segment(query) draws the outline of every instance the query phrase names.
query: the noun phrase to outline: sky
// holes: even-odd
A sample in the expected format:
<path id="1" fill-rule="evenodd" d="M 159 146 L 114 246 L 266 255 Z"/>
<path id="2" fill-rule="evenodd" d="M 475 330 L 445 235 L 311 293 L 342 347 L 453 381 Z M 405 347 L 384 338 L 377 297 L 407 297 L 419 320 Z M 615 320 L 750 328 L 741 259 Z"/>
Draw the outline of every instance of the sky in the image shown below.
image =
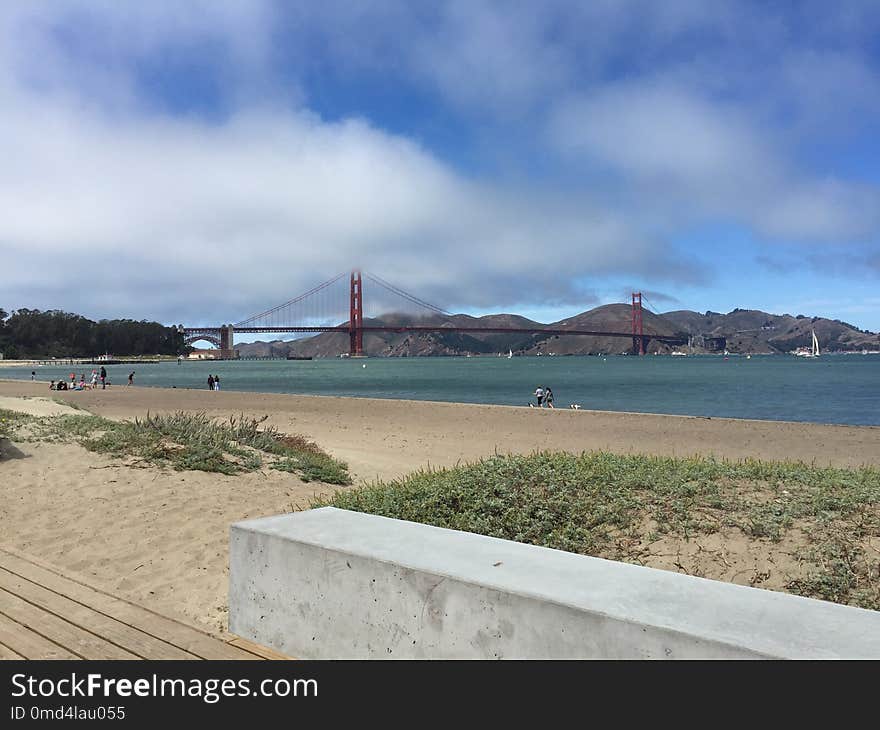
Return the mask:
<path id="1" fill-rule="evenodd" d="M 442 1 L 438 2 L 215 0 L 129 2 L 114 0 L 11 0 L 0 6 L 0 308 L 64 309 L 95 318 L 131 317 L 192 326 L 239 321 L 359 266 L 447 310 L 475 314 L 508 311 L 548 323 L 643 290 L 653 310 L 729 311 L 736 307 L 837 318 L 876 332 L 880 327 L 880 8 L 874 0 L 762 3 L 742 0 Z"/>

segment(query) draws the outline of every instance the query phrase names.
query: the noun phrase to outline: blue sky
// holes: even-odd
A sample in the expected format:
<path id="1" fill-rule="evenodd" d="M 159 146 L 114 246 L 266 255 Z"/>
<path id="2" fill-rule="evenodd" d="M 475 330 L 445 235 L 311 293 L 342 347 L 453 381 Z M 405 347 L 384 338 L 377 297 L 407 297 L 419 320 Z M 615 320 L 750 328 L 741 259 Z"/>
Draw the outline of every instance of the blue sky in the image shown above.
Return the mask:
<path id="1" fill-rule="evenodd" d="M 452 311 L 514 311 L 546 322 L 644 290 L 655 308 L 726 311 L 739 307 L 837 318 L 880 331 L 880 12 L 876 2 L 794 2 L 599 0 L 595 2 L 306 2 L 126 2 L 63 0 L 4 3 L 0 12 L 0 197 L 0 307 L 65 308 L 95 317 L 126 316 L 192 324 L 238 321 L 354 266 L 362 266 Z"/>

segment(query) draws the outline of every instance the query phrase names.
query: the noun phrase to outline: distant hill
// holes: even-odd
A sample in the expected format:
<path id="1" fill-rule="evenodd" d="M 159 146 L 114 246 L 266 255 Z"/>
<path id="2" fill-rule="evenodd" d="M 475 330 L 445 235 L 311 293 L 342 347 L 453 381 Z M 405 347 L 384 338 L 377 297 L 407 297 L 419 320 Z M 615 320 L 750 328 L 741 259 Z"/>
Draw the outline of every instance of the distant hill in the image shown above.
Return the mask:
<path id="1" fill-rule="evenodd" d="M 775 315 L 757 310 L 736 309 L 727 314 L 708 312 L 701 314 L 686 310 L 663 313 L 663 318 L 689 334 L 699 334 L 727 337 L 727 350 L 737 353 L 787 353 L 797 348 L 810 346 L 814 329 L 822 351 L 856 351 L 864 349 L 877 349 L 880 342 L 877 334 L 861 330 L 845 322 L 818 317 L 793 316 L 788 314 Z"/>
<path id="2" fill-rule="evenodd" d="M 384 333 L 364 332 L 364 351 L 371 356 L 403 357 L 506 354 L 510 351 L 519 355 L 625 353 L 632 348 L 632 339 L 624 338 L 529 334 L 525 333 L 469 333 L 439 332 Z M 416 320 L 399 314 L 384 315 L 381 319 L 364 320 L 365 326 L 391 326 L 409 324 L 443 327 L 496 327 L 578 329 L 628 332 L 631 328 L 631 307 L 622 303 L 602 306 L 555 323 L 542 324 L 514 314 L 502 314 L 473 317 L 466 315 L 434 315 Z M 289 354 L 319 358 L 336 356 L 348 352 L 349 340 L 347 333 L 330 332 L 294 341 L 259 342 L 235 346 L 242 357 L 285 357 Z M 676 327 L 646 310 L 643 314 L 644 332 L 665 335 L 677 335 Z M 670 347 L 652 342 L 649 351 L 668 352 Z"/>
<path id="3" fill-rule="evenodd" d="M 737 309 L 727 314 L 683 310 L 657 314 L 643 309 L 644 333 L 668 336 L 702 336 L 706 338 L 726 338 L 728 351 L 736 353 L 784 353 L 811 343 L 811 329 L 815 329 L 822 351 L 880 349 L 879 336 L 835 320 L 769 314 L 755 310 Z M 621 354 L 631 352 L 632 342 L 630 338 L 512 333 L 468 333 L 439 331 L 423 333 L 364 332 L 364 351 L 371 356 L 404 357 L 506 354 L 509 350 L 518 355 Z M 473 317 L 466 315 L 434 315 L 418 319 L 395 313 L 364 321 L 365 326 L 398 326 L 406 324 L 445 327 L 503 327 L 571 329 L 627 332 L 631 330 L 632 307 L 627 304 L 608 304 L 550 324 L 543 324 L 510 313 Z M 318 358 L 336 357 L 349 350 L 349 334 L 330 332 L 299 340 L 263 342 L 235 345 L 241 357 L 285 357 L 289 354 Z M 648 353 L 669 353 L 675 348 L 652 340 L 648 346 Z M 696 352 L 711 350 L 697 347 Z"/>
<path id="4" fill-rule="evenodd" d="M 547 353 L 552 352 L 557 355 L 576 354 L 621 354 L 632 350 L 632 339 L 613 337 L 591 337 L 579 335 L 566 336 L 561 335 L 539 340 L 528 354 Z M 552 323 L 548 327 L 563 329 L 576 329 L 598 331 L 630 332 L 632 327 L 632 306 L 624 304 L 603 305 L 583 313 Z M 674 336 L 681 334 L 680 330 L 672 323 L 653 313 L 643 309 L 643 331 L 647 334 Z M 671 348 L 655 341 L 649 343 L 648 352 L 668 352 Z"/>

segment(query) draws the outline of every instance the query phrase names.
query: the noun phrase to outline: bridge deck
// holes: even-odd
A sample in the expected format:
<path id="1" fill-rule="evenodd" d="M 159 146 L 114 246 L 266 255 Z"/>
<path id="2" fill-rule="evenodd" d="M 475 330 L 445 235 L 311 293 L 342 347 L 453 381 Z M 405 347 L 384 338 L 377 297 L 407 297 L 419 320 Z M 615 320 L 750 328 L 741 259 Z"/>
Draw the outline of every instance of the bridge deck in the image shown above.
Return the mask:
<path id="1" fill-rule="evenodd" d="M 687 336 L 679 335 L 664 335 L 645 332 L 640 335 L 635 335 L 630 331 L 626 332 L 543 327 L 539 328 L 495 327 L 476 327 L 433 325 L 384 325 L 380 326 L 366 325 L 356 329 L 365 332 L 381 332 L 404 333 L 410 332 L 431 333 L 502 334 L 580 336 L 627 338 L 640 337 L 647 341 L 655 340 L 669 344 L 686 344 L 688 340 Z M 347 325 L 331 326 L 316 326 L 296 325 L 268 326 L 240 326 L 230 330 L 236 334 L 273 333 L 322 333 L 327 332 L 348 333 L 352 331 Z M 202 339 L 220 342 L 217 336 L 222 328 L 199 328 L 185 328 L 181 331 L 192 341 Z"/>
<path id="2" fill-rule="evenodd" d="M 32 557 L 0 548 L 0 659 L 220 659 L 241 660 L 288 659 L 283 655 L 230 634 L 215 635 L 175 618 L 170 618 L 66 576 Z"/>

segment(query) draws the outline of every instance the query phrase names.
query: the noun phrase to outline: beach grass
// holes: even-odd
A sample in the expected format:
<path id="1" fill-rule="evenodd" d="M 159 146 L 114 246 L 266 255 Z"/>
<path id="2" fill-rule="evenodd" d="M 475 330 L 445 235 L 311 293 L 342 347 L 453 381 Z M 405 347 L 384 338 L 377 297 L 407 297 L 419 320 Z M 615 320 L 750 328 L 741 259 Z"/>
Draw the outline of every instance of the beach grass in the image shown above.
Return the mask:
<path id="1" fill-rule="evenodd" d="M 707 458 L 676 458 L 594 452 L 581 454 L 543 452 L 530 455 L 497 456 L 455 468 L 422 470 L 396 481 L 370 484 L 313 501 L 313 506 L 332 506 L 627 562 L 650 564 L 652 545 L 679 545 L 716 535 L 724 545 L 731 541 L 745 541 L 739 549 L 790 550 L 794 567 L 781 589 L 801 595 L 880 610 L 880 566 L 877 549 L 880 544 L 880 469 L 825 468 L 799 463 L 748 460 L 736 462 Z"/>
<path id="2" fill-rule="evenodd" d="M 54 402 L 64 406 L 73 410 L 88 412 L 88 410 L 81 405 L 75 401 L 62 398 L 58 397 L 54 397 L 50 399 Z"/>
<path id="3" fill-rule="evenodd" d="M 165 415 L 148 415 L 133 420 L 113 421 L 96 416 L 75 414 L 49 417 L 36 417 L 0 409 L 0 431 L 19 439 L 55 442 L 77 442 L 90 451 L 127 459 L 132 466 L 142 464 L 167 466 L 179 470 L 197 470 L 231 475 L 254 471 L 265 465 L 296 474 L 304 480 L 346 485 L 351 483 L 346 464 L 333 458 L 303 436 L 283 434 L 273 427 L 264 425 L 266 418 L 231 417 L 225 421 L 218 421 L 204 413 L 179 412 Z"/>
<path id="4" fill-rule="evenodd" d="M 18 412 L 4 409 L 0 409 L 0 438 L 10 439 L 17 433 L 19 429 L 32 421 L 34 417 Z"/>

